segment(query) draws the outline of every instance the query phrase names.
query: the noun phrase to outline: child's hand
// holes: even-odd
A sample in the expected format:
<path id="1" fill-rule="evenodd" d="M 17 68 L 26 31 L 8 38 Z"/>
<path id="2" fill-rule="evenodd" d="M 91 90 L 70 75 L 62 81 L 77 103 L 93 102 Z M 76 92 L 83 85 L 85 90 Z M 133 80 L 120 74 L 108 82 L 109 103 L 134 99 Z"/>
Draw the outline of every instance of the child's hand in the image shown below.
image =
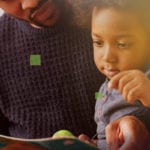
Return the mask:
<path id="1" fill-rule="evenodd" d="M 115 76 L 111 79 L 108 85 L 110 88 L 114 88 L 119 90 L 127 102 L 132 103 L 137 99 L 141 101 L 145 106 L 150 106 L 150 80 L 146 77 L 144 73 L 138 70 L 128 70 L 130 71 L 125 71 L 121 72 Z"/>
<path id="2" fill-rule="evenodd" d="M 87 135 L 83 134 L 82 134 L 78 136 L 79 140 L 80 140 L 88 144 L 92 144 L 92 145 L 96 146 L 97 140 L 93 139 L 90 139 Z"/>

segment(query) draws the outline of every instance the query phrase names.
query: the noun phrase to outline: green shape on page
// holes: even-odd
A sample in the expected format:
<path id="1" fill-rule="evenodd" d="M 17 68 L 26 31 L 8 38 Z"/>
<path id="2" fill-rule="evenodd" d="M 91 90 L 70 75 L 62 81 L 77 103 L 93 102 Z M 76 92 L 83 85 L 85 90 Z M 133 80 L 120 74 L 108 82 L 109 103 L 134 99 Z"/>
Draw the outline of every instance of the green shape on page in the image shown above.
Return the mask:
<path id="1" fill-rule="evenodd" d="M 103 96 L 101 92 L 95 92 L 95 98 L 96 100 L 100 100 Z"/>

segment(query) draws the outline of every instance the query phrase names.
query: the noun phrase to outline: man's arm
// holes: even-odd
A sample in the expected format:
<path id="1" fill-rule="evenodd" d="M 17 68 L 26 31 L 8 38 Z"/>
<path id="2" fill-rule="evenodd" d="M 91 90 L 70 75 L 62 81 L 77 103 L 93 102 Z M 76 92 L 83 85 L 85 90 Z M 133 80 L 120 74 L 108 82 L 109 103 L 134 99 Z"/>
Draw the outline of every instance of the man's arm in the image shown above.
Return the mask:
<path id="1" fill-rule="evenodd" d="M 47 150 L 47 149 L 40 146 L 37 146 L 37 145 L 25 142 L 18 142 L 10 144 L 9 145 L 2 148 L 0 149 L 3 150 Z"/>
<path id="2" fill-rule="evenodd" d="M 107 149 L 110 150 L 117 150 L 115 149 L 124 150 L 134 150 L 132 149 L 140 150 L 144 149 L 145 150 L 149 150 L 150 148 L 150 142 L 149 144 L 150 138 L 150 134 L 149 132 L 142 122 L 137 117 L 131 116 L 126 116 L 118 119 L 109 124 L 106 128 L 106 133 Z"/>
<path id="3" fill-rule="evenodd" d="M 8 121 L 4 116 L 0 110 L 0 134 L 9 135 L 8 126 L 9 126 Z"/>

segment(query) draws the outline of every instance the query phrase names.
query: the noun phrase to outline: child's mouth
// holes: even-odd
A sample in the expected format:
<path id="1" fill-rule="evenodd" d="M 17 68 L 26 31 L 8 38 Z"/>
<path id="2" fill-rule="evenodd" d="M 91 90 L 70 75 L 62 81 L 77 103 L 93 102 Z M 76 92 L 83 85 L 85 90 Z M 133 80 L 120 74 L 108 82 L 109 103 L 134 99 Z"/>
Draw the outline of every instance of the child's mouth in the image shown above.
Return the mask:
<path id="1" fill-rule="evenodd" d="M 112 77 L 119 73 L 120 71 L 116 69 L 110 69 L 104 68 L 104 72 L 107 77 Z"/>

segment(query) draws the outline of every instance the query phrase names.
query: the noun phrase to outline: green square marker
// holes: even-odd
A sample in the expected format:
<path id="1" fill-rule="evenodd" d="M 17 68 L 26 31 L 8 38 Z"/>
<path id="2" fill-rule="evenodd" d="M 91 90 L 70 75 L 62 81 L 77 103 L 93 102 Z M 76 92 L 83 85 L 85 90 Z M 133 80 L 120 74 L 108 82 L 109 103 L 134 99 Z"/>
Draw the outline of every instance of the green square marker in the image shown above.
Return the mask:
<path id="1" fill-rule="evenodd" d="M 102 93 L 98 92 L 95 92 L 95 98 L 96 100 L 100 100 L 103 96 Z"/>
<path id="2" fill-rule="evenodd" d="M 34 55 L 30 55 L 30 65 L 33 66 L 41 66 L 41 55 L 37 54 L 32 54 Z"/>

